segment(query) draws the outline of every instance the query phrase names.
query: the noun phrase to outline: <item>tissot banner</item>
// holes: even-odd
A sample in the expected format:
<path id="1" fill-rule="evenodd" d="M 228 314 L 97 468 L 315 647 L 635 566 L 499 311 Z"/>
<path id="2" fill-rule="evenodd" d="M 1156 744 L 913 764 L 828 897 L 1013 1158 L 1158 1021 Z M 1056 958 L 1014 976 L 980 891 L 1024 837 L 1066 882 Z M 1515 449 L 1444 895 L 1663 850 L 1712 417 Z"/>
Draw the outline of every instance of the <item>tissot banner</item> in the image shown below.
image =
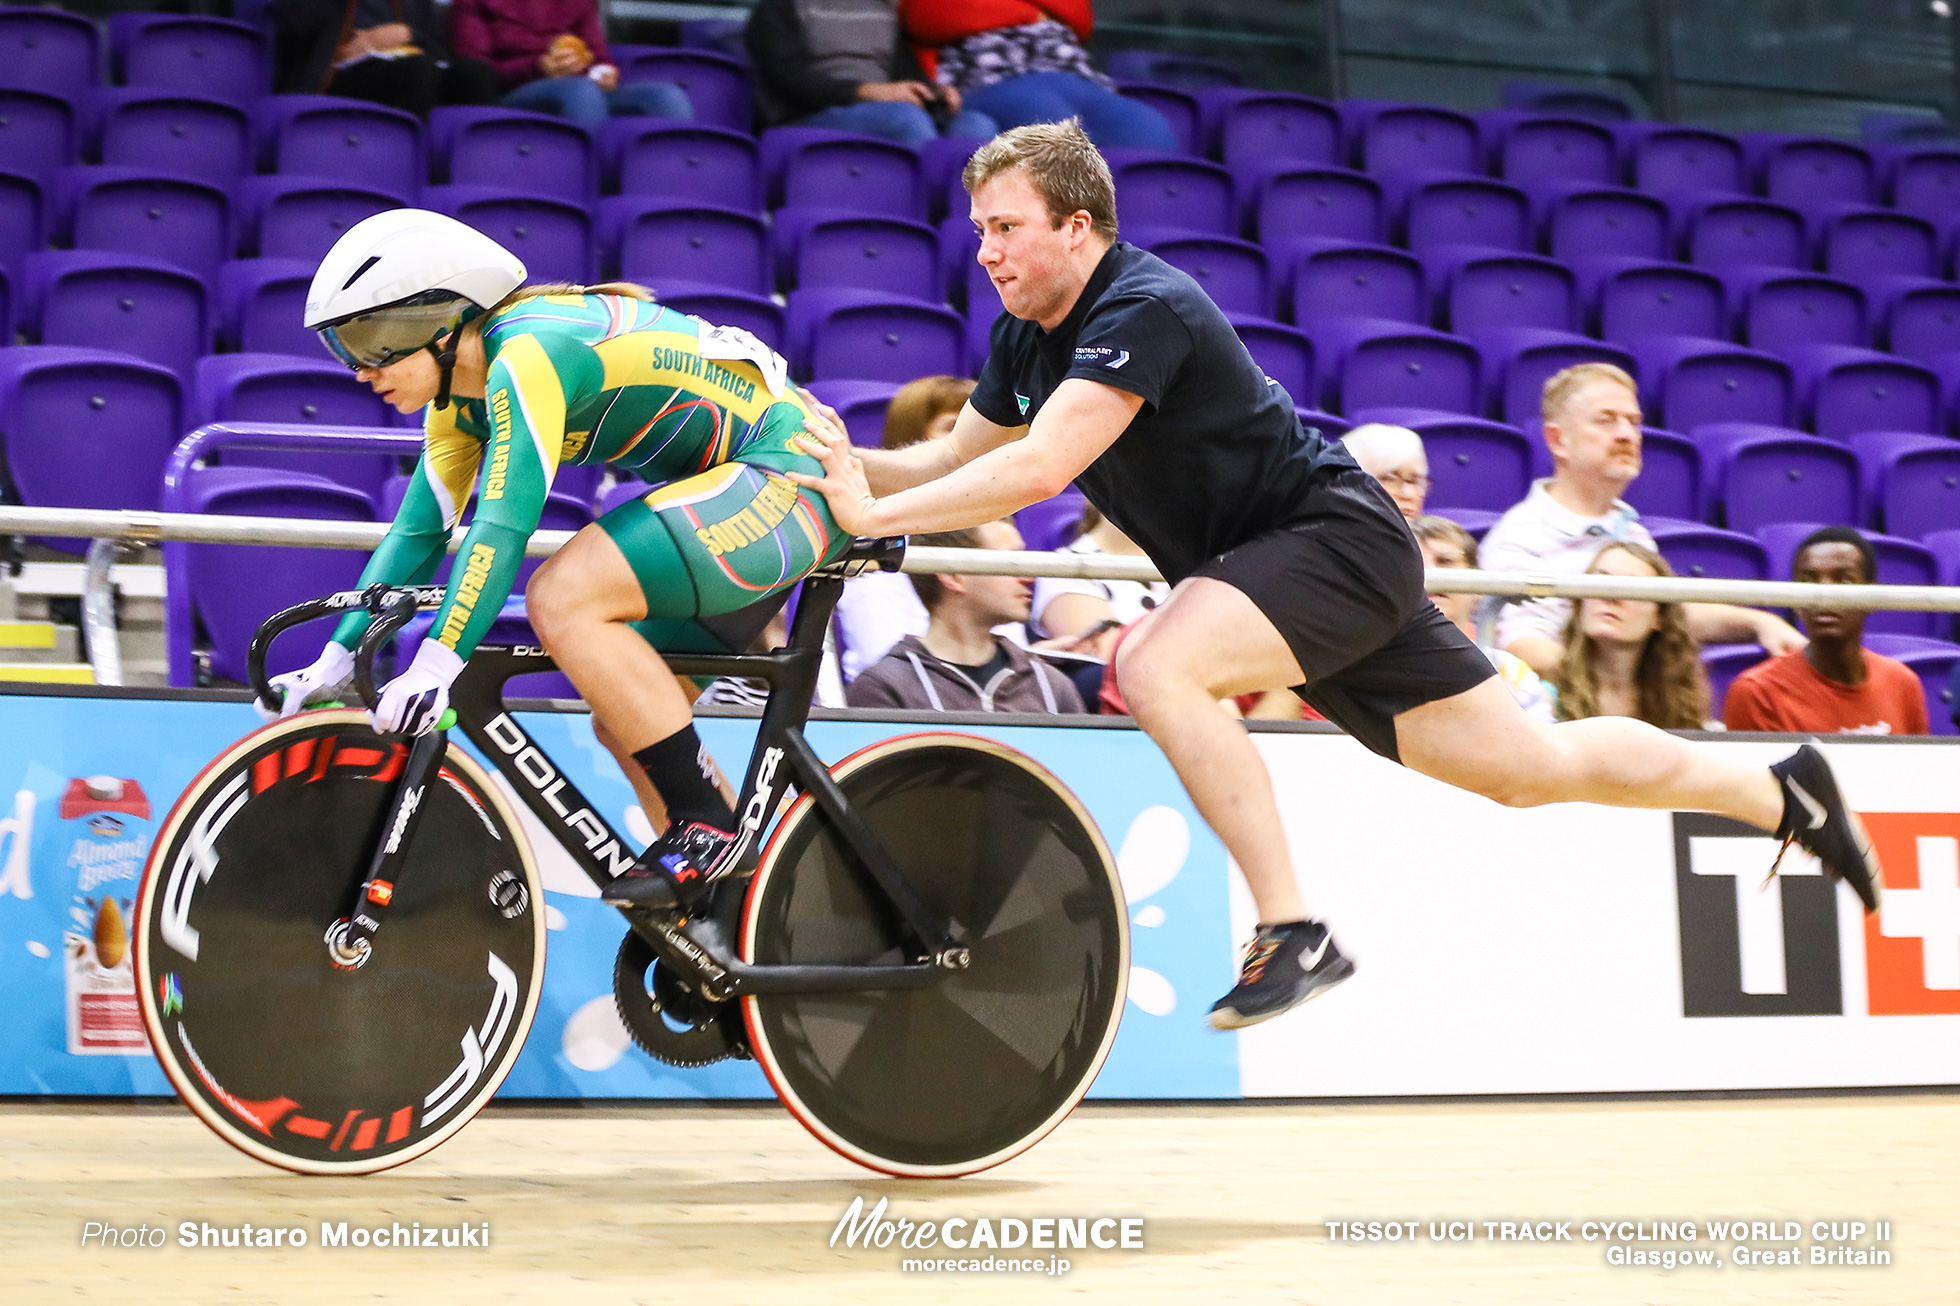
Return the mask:
<path id="1" fill-rule="evenodd" d="M 1515 813 L 1407 773 L 1336 734 L 1261 732 L 1309 901 L 1359 963 L 1355 978 L 1294 1014 L 1233 1036 L 1208 1031 L 1204 1011 L 1229 984 L 1253 914 L 1242 888 L 1159 753 L 1135 730 L 993 723 L 955 728 L 995 737 L 1046 764 L 1083 799 L 1117 856 L 1131 907 L 1133 967 L 1122 1031 L 1093 1095 L 1114 1098 L 1300 1097 L 1722 1089 L 1960 1083 L 1960 743 L 1857 740 L 1828 746 L 1848 796 L 1864 815 L 1888 868 L 1885 912 L 1871 919 L 1795 851 L 1766 885 L 1775 841 L 1716 817 L 1570 806 Z M 246 705 L 225 702 L 0 693 L 0 1054 L 0 1094 L 167 1095 L 169 1086 L 144 1045 L 128 965 L 128 920 L 149 839 L 184 786 L 225 746 L 258 723 Z M 673 1070 L 634 1049 L 614 1012 L 609 983 L 621 922 L 534 827 L 550 929 L 544 993 L 524 1054 L 501 1091 L 508 1097 L 768 1097 L 768 1086 L 750 1062 Z M 650 831 L 583 714 L 524 713 L 521 721 L 619 831 L 640 843 Z M 808 732 L 830 761 L 919 724 L 820 720 Z M 701 734 L 726 765 L 740 765 L 754 728 L 749 720 L 704 719 Z M 1737 758 L 1768 763 L 1788 746 L 1739 739 L 1718 744 Z"/>

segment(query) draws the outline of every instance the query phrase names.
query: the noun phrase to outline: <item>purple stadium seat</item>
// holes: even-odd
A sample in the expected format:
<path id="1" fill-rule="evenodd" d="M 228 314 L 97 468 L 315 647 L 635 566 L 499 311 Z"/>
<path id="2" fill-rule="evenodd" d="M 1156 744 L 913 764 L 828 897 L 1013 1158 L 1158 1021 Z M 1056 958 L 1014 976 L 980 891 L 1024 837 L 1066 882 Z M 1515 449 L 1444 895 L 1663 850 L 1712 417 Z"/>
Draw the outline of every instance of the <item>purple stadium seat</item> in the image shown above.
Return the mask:
<path id="1" fill-rule="evenodd" d="M 601 200 L 597 210 L 605 266 L 626 280 L 644 282 L 658 290 L 663 283 L 677 278 L 698 284 L 712 284 L 753 295 L 768 295 L 773 285 L 768 256 L 768 232 L 760 218 L 751 213 L 695 201 L 629 195 Z"/>
<path id="2" fill-rule="evenodd" d="M 1288 160 L 1333 166 L 1343 161 L 1340 116 L 1334 105 L 1326 101 L 1288 92 L 1217 87 L 1200 93 L 1201 130 L 1206 152 L 1229 165 L 1266 160 Z"/>
<path id="3" fill-rule="evenodd" d="M 1201 111 L 1197 97 L 1191 90 L 1157 82 L 1119 78 L 1116 82 L 1118 93 L 1125 98 L 1148 106 L 1161 114 L 1169 125 L 1180 151 L 1188 155 L 1202 155 Z"/>
<path id="4" fill-rule="evenodd" d="M 1919 677 L 1926 699 L 1929 734 L 1950 736 L 1960 732 L 1960 724 L 1956 724 L 1956 702 L 1960 698 L 1960 646 L 1943 640 L 1887 648 L 1885 633 L 1868 636 L 1866 646 L 1903 663 Z"/>
<path id="5" fill-rule="evenodd" d="M 79 137 L 75 107 L 66 99 L 39 91 L 0 88 L 0 157 L 8 171 L 29 175 L 44 183 L 51 180 L 57 171 L 76 162 Z M 0 26 L 0 52 L 5 50 L 6 30 Z"/>
<path id="6" fill-rule="evenodd" d="M 1647 524 L 1661 552 L 1678 575 L 1685 577 L 1762 581 L 1770 578 L 1769 561 L 1763 545 L 1751 535 L 1691 523 L 1651 521 Z"/>
<path id="7" fill-rule="evenodd" d="M 853 133 L 806 127 L 777 127 L 762 134 L 760 152 L 762 174 L 772 207 L 789 206 L 846 209 L 863 213 L 923 220 L 927 213 L 917 154 L 890 140 Z"/>
<path id="8" fill-rule="evenodd" d="M 940 256 L 939 271 L 940 296 L 966 312 L 977 304 L 984 310 L 998 311 L 998 298 L 986 269 L 978 261 L 980 239 L 965 214 L 954 214 L 946 217 L 938 226 Z"/>
<path id="9" fill-rule="evenodd" d="M 1775 522 L 1799 519 L 1854 526 L 1862 520 L 1861 476 L 1856 455 L 1845 445 L 1777 427 L 1746 423 L 1708 423 L 1693 428 L 1690 434 L 1703 453 L 1705 501 L 1712 519 L 1715 504 L 1725 505 L 1724 522 L 1730 529 L 1748 533 Z"/>
<path id="10" fill-rule="evenodd" d="M 229 202 L 224 191 L 205 182 L 122 167 L 77 166 L 60 170 L 55 185 L 57 219 L 74 248 L 121 251 L 166 259 L 203 278 L 214 275 L 219 264 L 232 253 L 232 227 Z"/>
<path id="11" fill-rule="evenodd" d="M 1886 165 L 1885 193 L 1892 206 L 1901 212 L 1931 219 L 1942 218 L 1960 210 L 1960 147 L 1946 144 L 1885 151 L 1883 155 Z"/>
<path id="12" fill-rule="evenodd" d="M 878 381 L 829 380 L 812 382 L 809 389 L 818 399 L 836 409 L 843 420 L 853 444 L 873 448 L 881 447 L 887 408 L 900 387 L 893 383 Z"/>
<path id="13" fill-rule="evenodd" d="M 1867 432 L 1854 436 L 1851 442 L 1863 469 L 1865 498 L 1881 529 L 1894 536 L 1917 540 L 1960 523 L 1960 441 L 1916 433 L 1894 432 Z"/>
<path id="14" fill-rule="evenodd" d="M 1822 274 L 1770 268 L 1744 267 L 1720 270 L 1735 317 L 1736 332 L 1749 346 L 1777 353 L 1791 345 L 1832 344 L 1864 347 L 1870 338 L 1866 295 L 1854 285 Z"/>
<path id="15" fill-rule="evenodd" d="M 637 116 L 611 118 L 600 133 L 609 187 L 620 194 L 690 200 L 759 213 L 763 206 L 759 148 L 751 137 L 724 128 Z"/>
<path id="16" fill-rule="evenodd" d="M 1789 364 L 1774 356 L 1714 339 L 1646 336 L 1629 343 L 1639 363 L 1638 375 L 1648 420 L 1664 424 L 1667 429 L 1688 430 L 1707 422 L 1738 421 L 1788 427 L 1796 410 L 1794 378 Z"/>
<path id="17" fill-rule="evenodd" d="M 96 25 L 83 16 L 48 8 L 8 7 L 0 12 L 0 87 L 38 91 L 56 95 L 69 95 L 100 83 L 101 53 Z"/>
<path id="18" fill-rule="evenodd" d="M 1653 259 L 1593 256 L 1571 260 L 1591 329 L 1607 340 L 1626 345 L 1647 336 L 1689 336 L 1706 339 L 1723 339 L 1730 333 L 1725 289 L 1720 278 L 1707 271 Z"/>
<path id="19" fill-rule="evenodd" d="M 777 282 L 785 289 L 808 286 L 847 286 L 933 302 L 943 298 L 938 234 L 923 222 L 836 209 L 786 208 L 776 211 L 772 232 Z"/>
<path id="20" fill-rule="evenodd" d="M 977 378 L 990 352 L 992 329 L 1005 312 L 995 300 L 992 304 L 983 302 L 979 309 L 968 312 L 964 318 L 964 375 Z"/>
<path id="21" fill-rule="evenodd" d="M 254 259 L 229 261 L 221 267 L 217 281 L 216 338 L 228 349 L 248 352 L 287 354 L 312 358 L 326 355 L 318 336 L 303 326 L 304 301 L 316 266 L 307 260 Z"/>
<path id="22" fill-rule="evenodd" d="M 1931 220 L 1871 206 L 1835 203 L 1798 205 L 1810 222 L 1818 263 L 1833 275 L 1850 278 L 1882 275 L 1937 276 L 1941 267 L 1939 236 Z"/>
<path id="23" fill-rule="evenodd" d="M 1531 485 L 1533 456 L 1530 444 L 1516 426 L 1468 416 L 1397 407 L 1386 407 L 1353 412 L 1354 424 L 1377 422 L 1406 427 L 1421 435 L 1432 479 L 1430 502 L 1501 513 L 1523 500 Z"/>
<path id="24" fill-rule="evenodd" d="M 230 680 L 246 681 L 248 645 L 260 624 L 273 613 L 299 602 L 356 586 L 366 558 L 364 551 L 198 545 L 185 548 L 185 574 L 180 578 L 189 588 L 191 609 L 205 633 L 212 673 Z M 330 521 L 374 521 L 374 508 L 367 496 L 317 475 L 289 470 L 228 466 L 192 471 L 188 489 L 191 511 L 219 515 L 267 516 Z M 317 643 L 292 637 L 274 643 L 268 657 L 268 673 L 279 674 L 305 666 L 318 654 Z"/>
<path id="25" fill-rule="evenodd" d="M 1678 192 L 1721 192 L 1744 195 L 1750 190 L 1742 145 L 1734 136 L 1707 129 L 1647 122 L 1633 122 L 1615 125 L 1630 182 L 1640 191 L 1663 196 Z"/>
<path id="26" fill-rule="evenodd" d="M 1111 77 L 1158 81 L 1196 91 L 1243 85 L 1245 74 L 1232 64 L 1191 55 L 1158 51 L 1116 50 L 1106 56 L 1105 65 Z"/>
<path id="27" fill-rule="evenodd" d="M 276 173 L 334 178 L 414 197 L 428 181 L 422 125 L 413 115 L 387 106 L 334 96 L 286 95 L 269 97 L 255 106 L 265 164 Z"/>
<path id="28" fill-rule="evenodd" d="M 799 379 L 866 379 L 903 383 L 920 376 L 965 373 L 966 326 L 959 315 L 940 305 L 840 287 L 819 287 L 791 293 L 788 306 L 788 356 Z"/>
<path id="29" fill-rule="evenodd" d="M 1937 583 L 1950 586 L 1960 586 L 1960 526 L 1927 534 L 1919 541 L 1935 556 Z"/>
<path id="30" fill-rule="evenodd" d="M 1421 263 L 1406 251 L 1345 241 L 1312 239 L 1292 242 L 1276 249 L 1268 242 L 1278 271 L 1282 305 L 1290 305 L 1292 320 L 1302 326 L 1333 317 L 1365 317 L 1425 324 L 1430 320 Z"/>
<path id="31" fill-rule="evenodd" d="M 1741 137 L 1746 162 L 1757 184 L 1759 193 L 1775 201 L 1787 203 L 1826 201 L 1869 204 L 1877 197 L 1876 174 L 1869 152 L 1847 141 L 1770 132 L 1750 132 Z"/>
<path id="32" fill-rule="evenodd" d="M 1565 260 L 1593 256 L 1633 257 L 1666 260 L 1672 253 L 1669 213 L 1664 203 L 1655 197 L 1620 187 L 1543 181 L 1527 188 L 1533 204 L 1534 227 L 1544 248 L 1554 257 Z"/>
<path id="33" fill-rule="evenodd" d="M 1505 84 L 1501 89 L 1501 102 L 1505 108 L 1536 113 L 1567 116 L 1608 124 L 1628 121 L 1636 116 L 1628 102 L 1617 94 L 1592 88 L 1553 83 L 1522 81 Z"/>
<path id="34" fill-rule="evenodd" d="M 1533 327 L 1570 332 L 1581 326 L 1576 281 L 1571 271 L 1562 264 L 1542 257 L 1501 249 L 1448 246 L 1425 251 L 1421 256 L 1433 302 L 1435 325 L 1460 335 L 1473 336 L 1485 330 L 1512 327 Z"/>
<path id="35" fill-rule="evenodd" d="M 777 352 L 785 353 L 788 337 L 784 309 L 767 297 L 674 279 L 656 283 L 654 287 L 664 305 L 717 325 L 736 326 L 748 331 Z"/>
<path id="36" fill-rule="evenodd" d="M 969 210 L 962 179 L 965 164 L 983 141 L 968 137 L 937 137 L 918 147 L 921 187 L 936 220 L 954 217 L 966 222 Z"/>
<path id="37" fill-rule="evenodd" d="M 393 425 L 394 412 L 342 365 L 323 353 L 317 358 L 255 354 L 221 354 L 204 357 L 195 365 L 188 429 L 216 421 L 295 423 L 386 428 Z M 385 454 L 353 454 L 237 449 L 223 454 L 225 465 L 280 468 L 322 475 L 378 501 L 383 480 L 395 470 L 395 458 Z"/>
<path id="38" fill-rule="evenodd" d="M 1652 428 L 1643 428 L 1641 475 L 1623 491 L 1622 497 L 1644 515 L 1693 521 L 1698 518 L 1702 509 L 1702 462 L 1699 447 L 1686 436 Z M 1541 474 L 1550 474 L 1550 461 L 1547 456 Z M 1535 448 L 1542 449 L 1542 440 Z"/>
<path id="39" fill-rule="evenodd" d="M 1735 680 L 1742 672 L 1766 660 L 1768 653 L 1759 644 L 1713 644 L 1702 647 L 1701 658 L 1710 689 L 1710 714 L 1713 719 L 1722 719 L 1727 693 Z"/>
<path id="40" fill-rule="evenodd" d="M 1698 193 L 1672 193 L 1666 196 L 1688 263 L 1711 268 L 1756 265 L 1806 269 L 1810 267 L 1808 235 L 1802 215 L 1790 207 L 1766 200 L 1732 195 Z"/>
<path id="41" fill-rule="evenodd" d="M 15 294 L 10 281 L 4 271 L 0 271 L 0 340 L 11 342 L 15 339 L 14 317 L 15 311 Z"/>
<path id="42" fill-rule="evenodd" d="M 1542 394 L 1545 382 L 1562 369 L 1586 362 L 1607 362 L 1639 376 L 1634 356 L 1620 347 L 1574 333 L 1525 327 L 1484 328 L 1473 337 L 1483 356 L 1488 409 L 1498 419 L 1522 430 L 1539 431 L 1542 419 Z"/>
<path id="43" fill-rule="evenodd" d="M 164 463 L 183 430 L 183 389 L 176 375 L 166 368 L 105 350 L 39 345 L 0 348 L 0 432 L 34 432 L 35 438 L 10 440 L 5 459 L 24 505 L 155 511 L 159 505 Z M 79 553 L 87 548 L 86 540 L 47 542 Z"/>
<path id="44" fill-rule="evenodd" d="M 22 328 L 42 343 L 117 350 L 166 367 L 187 380 L 194 361 L 211 346 L 211 330 L 204 283 L 177 265 L 137 255 L 77 250 L 40 252 L 24 259 L 20 299 Z"/>
<path id="45" fill-rule="evenodd" d="M 1198 235 L 1182 231 L 1138 227 L 1125 230 L 1125 238 L 1194 278 L 1218 307 L 1228 313 L 1270 318 L 1272 301 L 1270 269 L 1266 253 L 1259 246 L 1222 236 Z"/>
<path id="46" fill-rule="evenodd" d="M 1314 344 L 1323 401 L 1317 406 L 1341 412 L 1388 406 L 1411 407 L 1474 415 L 1481 413 L 1479 378 L 1481 363 L 1477 348 L 1465 339 L 1403 322 L 1364 318 L 1328 318 L 1303 326 Z"/>
<path id="47" fill-rule="evenodd" d="M 1397 173 L 1387 179 L 1385 191 L 1395 230 L 1406 247 L 1416 251 L 1451 245 L 1469 245 L 1524 251 L 1534 250 L 1529 201 L 1517 187 L 1488 178 L 1466 175 Z"/>
<path id="48" fill-rule="evenodd" d="M 1825 438 L 1843 441 L 1863 431 L 1942 432 L 1939 376 L 1922 364 L 1868 350 L 1832 345 L 1787 346 L 1781 354 L 1794 368 L 1806 428 Z"/>
<path id="49" fill-rule="evenodd" d="M 1261 367 L 1268 379 L 1279 383 L 1297 403 L 1314 398 L 1317 393 L 1315 355 L 1311 339 L 1298 329 L 1255 316 L 1228 314 L 1229 320 L 1255 362 Z"/>
<path id="50" fill-rule="evenodd" d="M 1615 138 L 1610 130 L 1599 122 L 1565 116 L 1500 108 L 1479 113 L 1477 120 L 1485 161 L 1491 173 L 1521 187 L 1544 182 L 1568 182 L 1610 186 L 1618 182 L 1620 175 Z"/>
<path id="51" fill-rule="evenodd" d="M 24 256 L 42 248 L 46 242 L 49 212 L 40 183 L 32 177 L 0 170 L 0 270 L 12 277 L 18 276 L 20 262 Z"/>
<path id="52" fill-rule="evenodd" d="M 582 202 L 596 193 L 595 146 L 588 131 L 565 118 L 507 108 L 444 105 L 432 111 L 429 121 L 429 137 L 436 180 L 461 185 L 487 185 Z"/>
<path id="53" fill-rule="evenodd" d="M 1480 544 L 1489 530 L 1503 515 L 1496 511 L 1446 506 L 1427 509 L 1433 514 L 1447 518 L 1462 526 Z"/>
<path id="54" fill-rule="evenodd" d="M 598 263 L 588 206 L 520 191 L 509 191 L 494 187 L 453 185 L 427 188 L 422 201 L 428 208 L 451 215 L 498 241 L 523 261 L 530 281 L 583 284 L 593 280 Z"/>
<path id="55" fill-rule="evenodd" d="M 252 170 L 250 127 L 245 111 L 236 104 L 183 91 L 163 91 L 150 88 L 104 88 L 90 93 L 89 110 L 94 153 L 105 164 L 174 173 L 227 187 Z"/>
<path id="56" fill-rule="evenodd" d="M 1878 561 L 1878 584 L 1933 585 L 1939 583 L 1939 561 L 1935 554 L 1921 542 L 1865 531 L 1864 535 Z M 1822 524 L 1814 521 L 1790 521 L 1766 526 L 1755 532 L 1766 551 L 1773 579 L 1786 579 L 1791 576 L 1794 556 L 1802 541 Z M 1907 611 L 1872 611 L 1866 619 L 1866 634 L 1890 634 L 1924 637 L 1936 635 L 1939 625 L 1933 614 Z"/>
<path id="57" fill-rule="evenodd" d="M 1960 287 L 1930 278 L 1910 277 L 1882 277 L 1860 279 L 1871 305 L 1879 343 L 1889 351 L 1921 362 L 1941 354 L 1960 351 Z"/>
<path id="58" fill-rule="evenodd" d="M 247 103 L 268 94 L 271 88 L 272 52 L 265 35 L 251 25 L 220 18 L 163 14 L 117 13 L 109 21 L 111 71 L 121 84 L 188 91 Z"/>
<path id="59" fill-rule="evenodd" d="M 1349 162 L 1373 174 L 1417 171 L 1473 174 L 1482 171 L 1476 121 L 1468 115 L 1442 107 L 1377 100 L 1348 99 L 1339 106 L 1347 141 Z"/>
<path id="60" fill-rule="evenodd" d="M 1071 487 L 1060 494 L 1024 507 L 1014 514 L 1015 523 L 1022 536 L 1025 548 L 1032 551 L 1052 551 L 1073 536 L 1088 502 L 1081 492 Z"/>
<path id="61" fill-rule="evenodd" d="M 680 88 L 687 96 L 694 111 L 694 122 L 741 132 L 754 130 L 753 97 L 746 62 L 727 55 L 700 49 L 659 49 L 639 52 L 630 58 L 618 57 L 622 84 L 649 81 L 667 82 Z"/>
<path id="62" fill-rule="evenodd" d="M 1132 149 L 1105 150 L 1114 178 L 1118 211 L 1124 223 L 1147 228 L 1180 228 L 1194 232 L 1233 236 L 1239 231 L 1231 174 L 1218 164 L 1202 160 Z"/>
<path id="63" fill-rule="evenodd" d="M 1342 168 L 1305 166 L 1285 160 L 1268 163 L 1256 162 L 1235 164 L 1232 169 L 1246 232 L 1270 246 L 1306 236 L 1374 243 L 1386 239 L 1385 209 L 1380 182 L 1363 174 Z"/>
<path id="64" fill-rule="evenodd" d="M 1297 408 L 1296 412 L 1304 428 L 1315 431 L 1324 439 L 1339 439 L 1353 424 L 1346 418 L 1311 408 Z"/>
<path id="65" fill-rule="evenodd" d="M 347 229 L 368 216 L 408 204 L 406 197 L 344 181 L 290 176 L 258 176 L 245 178 L 236 188 L 242 249 L 253 256 L 320 260 Z"/>

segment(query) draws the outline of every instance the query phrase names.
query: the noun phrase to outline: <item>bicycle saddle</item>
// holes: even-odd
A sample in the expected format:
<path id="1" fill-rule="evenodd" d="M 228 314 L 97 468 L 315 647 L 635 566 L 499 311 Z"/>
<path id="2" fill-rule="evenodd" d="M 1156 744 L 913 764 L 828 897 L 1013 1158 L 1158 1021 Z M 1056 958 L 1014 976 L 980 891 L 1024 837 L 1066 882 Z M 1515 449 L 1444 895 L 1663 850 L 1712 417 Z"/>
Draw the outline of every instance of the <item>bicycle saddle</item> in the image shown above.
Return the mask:
<path id="1" fill-rule="evenodd" d="M 844 554 L 817 570 L 817 574 L 838 576 L 850 578 L 869 570 L 898 571 L 907 546 L 907 537 L 854 537 Z"/>

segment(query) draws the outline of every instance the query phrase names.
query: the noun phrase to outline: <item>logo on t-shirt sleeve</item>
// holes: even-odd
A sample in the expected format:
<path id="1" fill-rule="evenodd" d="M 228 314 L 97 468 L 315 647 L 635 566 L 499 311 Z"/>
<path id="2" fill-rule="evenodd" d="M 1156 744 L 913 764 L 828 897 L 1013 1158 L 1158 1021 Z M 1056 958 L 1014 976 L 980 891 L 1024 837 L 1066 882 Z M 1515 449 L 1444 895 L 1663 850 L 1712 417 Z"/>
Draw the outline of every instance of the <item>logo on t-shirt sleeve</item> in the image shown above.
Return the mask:
<path id="1" fill-rule="evenodd" d="M 1120 369 L 1131 359 L 1130 351 L 1098 346 L 1079 346 L 1074 352 L 1074 362 L 1079 365 L 1084 364 L 1093 365 L 1099 363 L 1106 368 L 1112 370 Z"/>

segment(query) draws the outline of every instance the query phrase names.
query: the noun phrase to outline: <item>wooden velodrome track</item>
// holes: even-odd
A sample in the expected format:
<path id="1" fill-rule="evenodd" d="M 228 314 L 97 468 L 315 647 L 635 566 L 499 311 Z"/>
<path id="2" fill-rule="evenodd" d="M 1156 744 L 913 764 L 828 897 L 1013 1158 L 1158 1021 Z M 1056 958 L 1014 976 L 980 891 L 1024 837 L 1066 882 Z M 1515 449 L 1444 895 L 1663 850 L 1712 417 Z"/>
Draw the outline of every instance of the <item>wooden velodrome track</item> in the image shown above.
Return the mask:
<path id="1" fill-rule="evenodd" d="M 0 1105 L 0 1301 L 155 1303 L 699 1303 L 1104 1300 L 1133 1303 L 1612 1303 L 1867 1303 L 1897 1306 L 1960 1302 L 1960 1096 L 1907 1094 L 1734 1100 L 1085 1107 L 1028 1155 L 983 1175 L 953 1182 L 886 1181 L 830 1154 L 775 1107 L 493 1108 L 432 1156 L 376 1177 L 328 1180 L 282 1174 L 233 1152 L 177 1106 Z M 1891 1266 L 1734 1267 L 1698 1268 L 1614 1267 L 1602 1242 L 1345 1243 L 1328 1240 L 1326 1220 L 1571 1220 L 1595 1220 L 1890 1219 Z M 905 1272 L 900 1250 L 848 1250 L 827 1245 L 842 1213 L 858 1195 L 903 1217 L 1143 1216 L 1144 1250 L 1070 1251 L 1067 1274 Z M 322 1248 L 321 1221 L 360 1225 L 490 1223 L 489 1249 Z M 180 1221 L 303 1227 L 305 1249 L 187 1249 L 175 1245 Z M 162 1249 L 80 1247 L 89 1222 L 169 1229 Z"/>

